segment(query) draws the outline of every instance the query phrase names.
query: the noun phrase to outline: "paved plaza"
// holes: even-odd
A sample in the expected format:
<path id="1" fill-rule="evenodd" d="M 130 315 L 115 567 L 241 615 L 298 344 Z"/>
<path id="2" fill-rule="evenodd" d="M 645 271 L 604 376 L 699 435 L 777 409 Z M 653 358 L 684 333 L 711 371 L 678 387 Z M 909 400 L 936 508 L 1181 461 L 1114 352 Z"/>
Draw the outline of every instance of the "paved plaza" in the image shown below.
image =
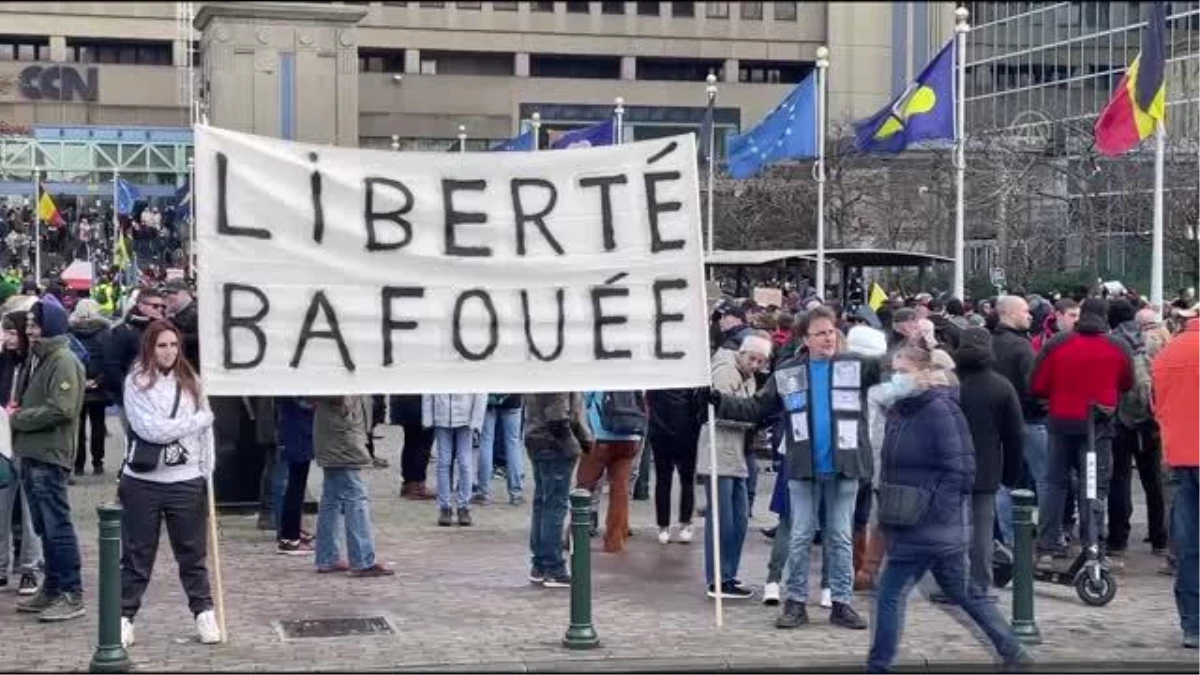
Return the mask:
<path id="1" fill-rule="evenodd" d="M 777 611 L 754 601 L 726 601 L 724 628 L 715 628 L 712 603 L 704 597 L 701 544 L 660 546 L 656 540 L 651 501 L 635 501 L 632 519 L 636 531 L 626 555 L 607 555 L 594 543 L 594 619 L 603 645 L 591 652 L 568 652 L 559 643 L 568 624 L 569 590 L 541 589 L 526 582 L 529 505 L 514 507 L 502 503 L 475 509 L 475 527 L 438 528 L 434 503 L 398 499 L 398 429 L 384 426 L 380 452 L 392 461 L 392 469 L 368 470 L 379 559 L 398 570 L 394 578 L 356 579 L 343 575 L 316 575 L 311 558 L 276 555 L 272 534 L 257 530 L 253 516 L 231 515 L 220 518 L 229 642 L 218 646 L 198 645 L 165 535 L 160 548 L 156 571 L 137 621 L 137 643 L 130 651 L 137 671 L 394 670 L 448 670 L 493 672 L 630 671 L 808 671 L 862 669 L 871 634 L 829 627 L 825 611 L 812 607 L 813 625 L 790 632 L 773 628 Z M 1032 650 L 1042 670 L 1197 672 L 1196 652 L 1182 650 L 1170 579 L 1157 573 L 1163 562 L 1140 543 L 1145 524 L 1137 524 L 1116 600 L 1104 608 L 1087 608 L 1068 587 L 1039 586 L 1036 590 L 1037 617 L 1045 642 Z M 50 626 L 11 611 L 17 595 L 10 589 L 0 595 L 0 661 L 8 671 L 86 670 L 96 639 L 97 528 L 96 505 L 116 496 L 112 475 L 81 478 L 70 494 L 83 550 L 87 619 Z M 945 609 L 913 595 L 899 664 L 909 669 L 951 671 L 990 668 L 990 653 Z M 382 616 L 395 632 L 337 638 L 283 640 L 280 621 Z M 763 585 L 770 544 L 757 530 L 772 523 L 765 508 L 774 476 L 764 473 L 740 576 L 748 583 Z M 110 475 L 120 441 L 110 437 Z M 320 471 L 313 470 L 311 491 L 319 495 Z M 856 602 L 869 613 L 871 597 L 861 593 Z M 1010 615 L 1008 591 L 1001 592 L 1003 612 Z M 493 495 L 502 502 L 505 488 L 497 480 Z"/>

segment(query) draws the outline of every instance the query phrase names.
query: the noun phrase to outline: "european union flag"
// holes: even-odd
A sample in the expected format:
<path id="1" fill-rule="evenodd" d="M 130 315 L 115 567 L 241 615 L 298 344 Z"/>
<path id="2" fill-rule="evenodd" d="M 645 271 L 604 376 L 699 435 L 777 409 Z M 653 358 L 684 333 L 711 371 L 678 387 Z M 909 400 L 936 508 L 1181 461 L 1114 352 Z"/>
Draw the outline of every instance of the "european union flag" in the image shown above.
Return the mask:
<path id="1" fill-rule="evenodd" d="M 913 143 L 932 140 L 955 140 L 954 70 L 955 60 L 954 40 L 951 40 L 899 97 L 869 118 L 854 123 L 857 148 L 865 152 L 899 153 Z"/>
<path id="2" fill-rule="evenodd" d="M 121 178 L 118 178 L 114 187 L 116 207 L 118 215 L 128 215 L 132 214 L 136 201 L 141 198 L 140 192 L 137 187 Z"/>
<path id="3" fill-rule="evenodd" d="M 535 138 L 534 131 L 531 129 L 521 134 L 491 148 L 491 151 L 501 152 L 518 151 L 533 151 L 535 146 Z"/>
<path id="4" fill-rule="evenodd" d="M 562 135 L 551 144 L 551 149 L 564 149 L 578 147 L 592 147 L 613 145 L 615 141 L 615 126 L 613 118 L 609 119 L 588 127 L 571 131 Z"/>
<path id="5" fill-rule="evenodd" d="M 815 157 L 817 153 L 816 105 L 817 97 L 815 72 L 807 77 L 757 126 L 743 134 L 735 136 L 729 141 L 728 154 L 729 172 L 733 178 L 740 179 L 752 177 L 768 165 L 783 160 Z"/>
<path id="6" fill-rule="evenodd" d="M 712 151 L 709 143 L 714 140 L 714 99 L 710 98 L 706 107 L 703 119 L 699 130 L 698 149 L 700 161 L 707 162 Z"/>

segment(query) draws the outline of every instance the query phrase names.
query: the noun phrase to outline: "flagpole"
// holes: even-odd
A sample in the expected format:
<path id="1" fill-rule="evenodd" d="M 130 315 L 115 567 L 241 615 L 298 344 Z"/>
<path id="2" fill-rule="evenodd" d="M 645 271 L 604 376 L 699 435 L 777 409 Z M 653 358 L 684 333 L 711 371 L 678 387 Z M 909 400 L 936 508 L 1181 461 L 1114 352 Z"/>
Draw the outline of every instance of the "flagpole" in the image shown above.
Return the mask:
<path id="1" fill-rule="evenodd" d="M 1164 222 L 1164 182 L 1165 126 L 1162 119 L 1156 121 L 1155 146 L 1155 160 L 1152 244 L 1151 290 L 1150 295 L 1151 303 L 1159 313 L 1164 312 Z"/>
<path id="2" fill-rule="evenodd" d="M 532 113 L 531 119 L 531 123 L 533 138 L 533 146 L 532 151 L 536 152 L 540 150 L 540 135 L 541 119 L 540 112 L 536 111 Z"/>
<path id="3" fill-rule="evenodd" d="M 623 97 L 618 96 L 615 100 L 615 107 L 614 112 L 616 121 L 614 133 L 616 138 L 614 144 L 619 145 L 623 143 L 623 123 L 625 111 Z"/>
<path id="4" fill-rule="evenodd" d="M 115 257 L 116 247 L 118 242 L 119 232 L 119 169 L 114 169 L 113 178 L 113 203 L 112 207 L 113 211 L 112 223 L 113 229 L 113 251 Z"/>
<path id="5" fill-rule="evenodd" d="M 40 185 L 41 173 L 40 168 L 34 168 L 34 185 L 35 189 L 34 208 L 34 213 L 35 217 L 34 228 L 35 262 L 35 283 L 40 287 L 42 281 L 41 268 L 41 247 L 40 234 L 41 228 L 40 205 L 41 189 Z"/>
<path id="6" fill-rule="evenodd" d="M 712 534 L 715 624 L 719 628 L 723 627 L 723 594 L 720 535 L 720 502 L 718 486 L 716 440 L 716 412 L 714 404 L 708 403 L 707 410 L 708 451 L 711 469 L 709 476 L 709 511 L 706 517 L 711 524 Z M 707 251 L 710 256 L 714 249 L 714 236 L 715 130 L 715 118 L 709 129 L 707 168 L 707 201 L 706 205 L 707 227 Z M 717 93 L 716 75 L 711 73 L 706 78 L 706 90 L 709 107 L 714 106 Z M 710 354 L 708 373 L 712 372 Z"/>
<path id="7" fill-rule="evenodd" d="M 817 184 L 817 255 L 816 290 L 818 297 L 824 299 L 826 292 L 825 218 L 826 177 L 825 172 L 826 117 L 827 71 L 829 64 L 829 49 L 823 45 L 816 50 L 817 86 L 817 113 L 815 117 L 817 129 L 817 161 L 814 168 Z"/>
<path id="8" fill-rule="evenodd" d="M 715 120 L 709 124 L 707 144 L 707 190 L 706 215 L 707 221 L 706 244 L 707 250 L 711 254 L 715 248 L 714 204 L 715 164 Z M 715 107 L 715 101 L 717 93 L 717 88 L 716 84 L 717 78 L 715 74 L 710 73 L 706 79 L 707 85 L 706 89 L 708 105 L 711 109 Z M 715 119 L 715 109 L 712 114 Z M 710 269 L 710 279 L 712 274 Z"/>
<path id="9" fill-rule="evenodd" d="M 188 172 L 187 187 L 188 210 L 189 216 L 188 220 L 189 230 L 189 274 L 195 283 L 197 275 L 197 226 L 195 216 L 195 158 L 188 158 L 187 165 Z"/>
<path id="10" fill-rule="evenodd" d="M 961 6 L 955 10 L 956 24 L 955 75 L 952 79 L 954 86 L 956 146 L 955 150 L 956 200 L 954 249 L 953 296 L 960 299 L 964 297 L 965 289 L 965 102 L 965 80 L 966 38 L 970 28 L 968 24 L 969 12 L 966 8 Z"/>
<path id="11" fill-rule="evenodd" d="M 461 153 L 465 153 L 466 149 L 465 145 L 467 137 L 466 128 L 464 125 L 459 125 L 458 129 L 459 151 Z"/>

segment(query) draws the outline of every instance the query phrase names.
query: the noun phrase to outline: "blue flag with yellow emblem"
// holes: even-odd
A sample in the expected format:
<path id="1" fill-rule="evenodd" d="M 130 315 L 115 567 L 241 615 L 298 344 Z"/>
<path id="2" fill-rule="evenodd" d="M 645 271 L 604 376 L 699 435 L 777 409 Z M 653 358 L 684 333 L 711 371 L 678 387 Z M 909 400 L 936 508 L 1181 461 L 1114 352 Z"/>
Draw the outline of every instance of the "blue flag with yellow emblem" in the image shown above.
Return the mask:
<path id="1" fill-rule="evenodd" d="M 955 54 L 955 40 L 951 40 L 899 97 L 869 118 L 854 123 L 857 148 L 864 152 L 899 153 L 914 143 L 933 140 L 955 140 L 954 68 Z"/>
<path id="2" fill-rule="evenodd" d="M 729 141 L 727 156 L 729 174 L 737 180 L 752 177 L 765 167 L 781 160 L 817 157 L 816 103 L 817 99 L 815 71 L 807 77 L 758 125 L 743 134 L 735 136 Z"/>

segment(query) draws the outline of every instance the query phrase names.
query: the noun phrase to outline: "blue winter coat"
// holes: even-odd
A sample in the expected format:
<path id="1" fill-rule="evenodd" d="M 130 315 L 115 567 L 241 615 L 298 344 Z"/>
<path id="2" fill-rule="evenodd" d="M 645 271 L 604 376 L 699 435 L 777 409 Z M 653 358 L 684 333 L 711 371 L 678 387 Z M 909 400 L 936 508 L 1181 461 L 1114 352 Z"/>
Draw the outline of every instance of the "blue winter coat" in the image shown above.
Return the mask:
<path id="1" fill-rule="evenodd" d="M 314 457 L 313 428 L 314 416 L 312 407 L 301 403 L 297 397 L 281 397 L 276 400 L 278 442 L 282 451 L 281 458 L 287 463 L 299 463 L 312 461 Z"/>
<path id="2" fill-rule="evenodd" d="M 913 527 L 885 527 L 889 554 L 964 548 L 969 544 L 971 523 L 970 502 L 975 473 L 974 450 L 968 425 L 958 403 L 958 389 L 938 386 L 914 396 L 898 400 L 889 411 L 882 455 L 881 482 L 924 488 L 932 492 L 929 506 L 922 520 Z"/>

